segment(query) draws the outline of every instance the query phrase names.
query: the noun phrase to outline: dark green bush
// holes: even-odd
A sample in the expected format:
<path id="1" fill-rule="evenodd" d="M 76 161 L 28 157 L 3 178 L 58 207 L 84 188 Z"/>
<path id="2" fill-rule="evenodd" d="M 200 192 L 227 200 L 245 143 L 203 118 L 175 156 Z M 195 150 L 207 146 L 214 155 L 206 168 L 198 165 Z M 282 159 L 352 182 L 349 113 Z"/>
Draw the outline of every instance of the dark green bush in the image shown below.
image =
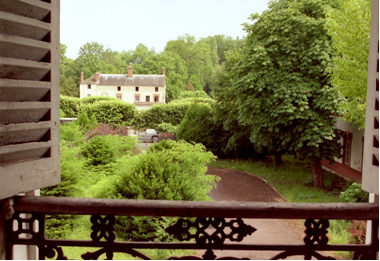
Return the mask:
<path id="1" fill-rule="evenodd" d="M 200 103 L 196 103 L 191 105 L 186 114 L 183 120 L 179 126 L 176 135 L 178 139 L 182 139 L 188 142 L 202 143 L 206 148 L 218 156 L 223 155 L 222 149 L 226 146 L 228 138 L 226 134 L 223 130 L 223 126 L 217 124 L 213 121 L 212 112 L 212 107 L 208 104 Z"/>
<path id="2" fill-rule="evenodd" d="M 75 118 L 78 116 L 78 112 L 80 104 L 80 99 L 78 98 L 65 96 L 61 95 L 60 98 L 60 109 L 64 114 L 65 117 L 70 118 Z"/>
<path id="3" fill-rule="evenodd" d="M 154 145 L 146 152 L 133 157 L 125 157 L 118 161 L 116 174 L 107 181 L 108 185 L 98 187 L 103 189 L 97 196 L 104 197 L 135 199 L 177 200 L 198 201 L 210 200 L 207 195 L 215 184 L 216 177 L 211 175 L 205 175 L 207 169 L 206 164 L 216 159 L 211 152 L 206 152 L 204 146 L 200 144 L 190 144 L 182 141 L 178 142 L 168 140 Z M 161 233 L 163 225 L 172 222 L 173 219 L 167 218 L 160 219 L 149 217 L 124 217 L 118 219 L 116 230 L 118 236 L 127 240 L 167 240 L 168 238 Z M 113 186 L 109 185 L 112 180 Z"/>
<path id="4" fill-rule="evenodd" d="M 103 101 L 99 101 L 92 104 L 91 103 L 85 104 L 80 105 L 80 113 L 85 112 L 90 117 L 95 116 L 96 120 L 100 123 L 110 124 L 114 124 L 118 125 L 121 124 L 128 125 L 132 125 L 133 122 L 138 112 L 136 106 L 126 102 L 122 101 L 116 99 L 116 100 Z"/>
<path id="5" fill-rule="evenodd" d="M 90 140 L 82 149 L 82 154 L 87 160 L 86 164 L 89 165 L 96 166 L 101 165 L 105 165 L 116 161 L 115 153 L 114 151 L 109 144 L 104 136 L 96 136 Z"/>

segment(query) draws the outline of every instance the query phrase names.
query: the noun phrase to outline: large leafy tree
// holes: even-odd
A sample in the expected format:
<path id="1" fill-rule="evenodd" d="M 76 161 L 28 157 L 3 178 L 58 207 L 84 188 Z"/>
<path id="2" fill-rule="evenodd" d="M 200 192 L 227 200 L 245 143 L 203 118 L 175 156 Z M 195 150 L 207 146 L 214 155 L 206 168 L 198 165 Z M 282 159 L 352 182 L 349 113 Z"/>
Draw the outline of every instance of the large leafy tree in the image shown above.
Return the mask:
<path id="1" fill-rule="evenodd" d="M 346 97 L 347 101 L 343 104 L 348 111 L 344 114 L 344 119 L 352 123 L 357 124 L 363 129 L 365 125 L 365 117 L 368 64 L 369 40 L 371 13 L 371 0 L 335 0 L 338 4 L 338 8 L 332 8 L 328 13 L 327 27 L 330 35 L 332 36 L 333 44 L 338 55 L 334 56 L 334 64 L 332 68 L 333 78 L 333 85 Z"/>
<path id="2" fill-rule="evenodd" d="M 235 76 L 232 89 L 233 94 L 237 97 L 238 115 L 239 122 L 251 128 L 250 139 L 254 145 L 260 148 L 265 147 L 278 152 L 285 150 L 299 158 L 310 160 L 314 179 L 314 186 L 321 187 L 323 183 L 321 164 L 322 159 L 333 160 L 335 156 L 340 157 L 341 147 L 339 143 L 340 136 L 331 115 L 340 115 L 339 104 L 341 100 L 340 94 L 331 85 L 331 78 L 325 69 L 332 64 L 333 49 L 331 45 L 331 40 L 325 28 L 325 20 L 326 2 L 321 0 L 278 0 L 270 3 L 269 9 L 260 15 L 256 14 L 252 15 L 251 19 L 254 23 L 245 25 L 248 35 L 244 56 L 235 68 Z"/>

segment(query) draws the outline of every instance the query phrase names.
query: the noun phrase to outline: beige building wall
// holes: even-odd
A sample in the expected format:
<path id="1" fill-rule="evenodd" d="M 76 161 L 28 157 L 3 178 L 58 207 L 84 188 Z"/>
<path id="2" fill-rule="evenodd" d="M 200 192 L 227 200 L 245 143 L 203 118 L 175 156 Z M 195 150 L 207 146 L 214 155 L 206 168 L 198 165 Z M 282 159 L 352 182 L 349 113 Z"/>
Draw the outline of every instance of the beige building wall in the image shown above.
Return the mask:
<path id="1" fill-rule="evenodd" d="M 143 109 L 152 108 L 153 104 L 160 103 L 165 103 L 165 87 L 145 86 L 120 86 L 121 91 L 118 91 L 118 86 L 112 85 L 105 85 L 91 84 L 91 89 L 88 89 L 88 84 L 80 84 L 80 98 L 91 96 L 105 96 L 117 98 L 117 94 L 121 94 L 121 100 L 134 104 L 135 102 L 135 96 L 139 94 L 139 102 L 143 103 L 147 102 L 147 97 L 149 97 L 149 104 L 137 104 L 138 109 Z M 158 100 L 156 103 L 154 97 L 157 96 Z M 138 91 L 136 91 L 136 87 L 138 87 Z M 156 88 L 159 90 L 156 92 Z"/>
<path id="2" fill-rule="evenodd" d="M 363 148 L 363 144 L 364 130 L 359 130 L 358 127 L 360 126 L 352 125 L 348 122 L 344 122 L 341 118 L 338 118 L 337 124 L 337 128 L 343 131 L 346 131 L 352 133 L 351 154 L 350 160 L 350 164 L 349 166 L 354 169 L 360 171 L 362 171 L 362 166 Z M 336 159 L 338 158 L 334 159 L 338 162 L 342 163 L 342 159 Z M 341 139 L 341 143 L 343 144 L 343 139 Z"/>

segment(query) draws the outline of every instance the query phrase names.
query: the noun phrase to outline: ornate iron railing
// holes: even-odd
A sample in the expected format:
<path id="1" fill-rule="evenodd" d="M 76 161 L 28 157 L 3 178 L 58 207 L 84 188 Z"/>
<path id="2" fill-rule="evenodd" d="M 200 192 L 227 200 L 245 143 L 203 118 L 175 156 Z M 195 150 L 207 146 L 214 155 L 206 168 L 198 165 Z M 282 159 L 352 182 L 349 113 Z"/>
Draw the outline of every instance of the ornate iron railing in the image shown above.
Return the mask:
<path id="1" fill-rule="evenodd" d="M 15 197 L 14 202 L 14 213 L 12 218 L 7 221 L 7 259 L 13 259 L 13 245 L 37 245 L 40 259 L 50 258 L 67 259 L 63 251 L 62 246 L 93 247 L 99 249 L 93 252 L 87 252 L 82 255 L 82 259 L 96 259 L 105 252 L 107 259 L 112 259 L 114 254 L 119 252 L 143 259 L 151 259 L 136 249 L 177 249 L 204 250 L 205 252 L 196 256 L 170 257 L 170 259 L 239 259 L 228 256 L 216 256 L 214 250 L 239 250 L 262 251 L 276 251 L 271 259 L 283 259 L 290 256 L 302 255 L 306 260 L 314 257 L 318 259 L 335 259 L 329 254 L 333 251 L 353 251 L 353 259 L 375 259 L 379 248 L 378 235 L 378 219 L 379 211 L 378 204 L 368 203 L 357 203 L 353 204 L 337 203 L 318 204 L 314 203 L 265 203 L 235 202 L 197 202 L 175 201 L 130 200 L 31 197 Z M 180 217 L 177 223 L 168 227 L 165 231 L 175 237 L 180 242 L 123 242 L 115 241 L 116 237 L 114 232 L 115 216 L 133 216 Z M 295 245 L 283 244 L 253 244 L 239 243 L 245 237 L 250 235 L 255 236 L 256 228 L 244 223 L 244 219 L 305 219 L 305 231 L 304 244 Z M 45 234 L 45 218 L 46 214 L 60 214 L 91 215 L 91 240 L 66 240 L 46 239 Z M 343 245 L 329 244 L 328 229 L 330 219 L 355 220 L 371 220 L 372 237 L 370 244 L 347 244 Z M 213 232 L 205 229 L 213 227 Z M 29 235 L 26 239 L 22 234 Z"/>

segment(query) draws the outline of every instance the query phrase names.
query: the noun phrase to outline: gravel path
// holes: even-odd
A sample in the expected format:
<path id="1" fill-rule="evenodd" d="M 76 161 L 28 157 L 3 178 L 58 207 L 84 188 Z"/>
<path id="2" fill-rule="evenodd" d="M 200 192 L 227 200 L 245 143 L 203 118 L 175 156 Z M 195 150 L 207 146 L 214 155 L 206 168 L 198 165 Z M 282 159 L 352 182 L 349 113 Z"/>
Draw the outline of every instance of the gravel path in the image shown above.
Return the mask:
<path id="1" fill-rule="evenodd" d="M 238 171 L 227 169 L 208 167 L 208 174 L 216 175 L 222 178 L 216 187 L 208 194 L 216 201 L 235 201 L 242 202 L 246 201 L 255 202 L 285 202 L 279 193 L 261 179 L 252 175 Z M 250 225 L 257 229 L 252 235 L 245 238 L 241 243 L 252 244 L 303 244 L 304 228 L 303 223 L 299 220 L 282 220 L 260 219 L 244 219 L 245 223 Z M 218 258 L 229 256 L 240 258 L 246 258 L 259 260 L 271 258 L 281 252 L 275 251 L 225 251 L 219 250 L 214 252 Z M 288 259 L 303 259 L 303 256 L 294 256 Z"/>

